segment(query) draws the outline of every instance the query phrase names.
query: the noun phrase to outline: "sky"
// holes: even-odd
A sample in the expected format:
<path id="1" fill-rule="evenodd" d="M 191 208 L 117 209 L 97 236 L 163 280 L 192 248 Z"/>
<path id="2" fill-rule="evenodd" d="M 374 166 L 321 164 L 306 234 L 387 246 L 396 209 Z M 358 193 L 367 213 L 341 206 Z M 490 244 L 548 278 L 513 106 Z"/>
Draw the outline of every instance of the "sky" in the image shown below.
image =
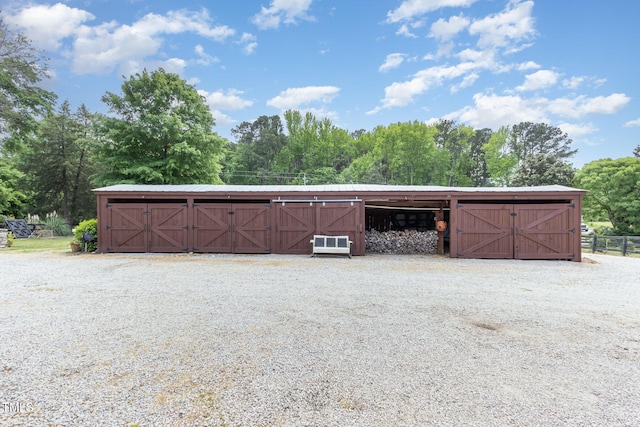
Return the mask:
<path id="1" fill-rule="evenodd" d="M 640 1 L 634 0 L 263 0 L 154 1 L 132 0 L 69 0 L 60 2 L 0 0 L 0 14 L 9 27 L 26 35 L 49 59 L 50 79 L 41 83 L 75 108 L 84 103 L 92 112 L 109 113 L 101 98 L 107 92 L 121 94 L 122 82 L 145 69 L 151 71 L 160 67 L 177 74 L 196 87 L 212 110 L 217 133 L 235 143 L 231 130 L 244 121 L 252 121 L 263 115 L 280 115 L 288 109 L 312 112 L 317 118 L 329 117 L 334 125 L 352 131 L 416 120 L 429 123 L 445 118 L 478 129 L 487 127 L 495 130 L 525 121 L 546 123 L 566 131 L 578 153 L 571 161 L 577 168 L 596 159 L 628 157 L 640 142 L 640 83 L 638 79 L 638 53 Z"/>

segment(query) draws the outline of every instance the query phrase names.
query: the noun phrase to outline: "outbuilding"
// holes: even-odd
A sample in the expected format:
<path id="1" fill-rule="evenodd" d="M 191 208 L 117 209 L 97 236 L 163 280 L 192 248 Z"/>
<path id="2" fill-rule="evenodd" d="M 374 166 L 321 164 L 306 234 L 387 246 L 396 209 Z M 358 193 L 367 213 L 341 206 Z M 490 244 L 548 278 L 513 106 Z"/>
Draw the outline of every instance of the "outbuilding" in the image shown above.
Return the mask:
<path id="1" fill-rule="evenodd" d="M 369 230 L 386 231 L 394 229 L 434 230 L 438 228 L 438 253 L 448 251 L 451 257 L 474 258 L 557 259 L 581 261 L 581 200 L 586 191 L 560 186 L 501 188 L 367 185 L 363 184 L 294 186 L 182 185 L 129 185 L 123 184 L 94 189 L 97 199 L 99 252 L 166 252 L 311 254 L 310 240 L 314 235 L 349 236 L 352 255 L 365 255 L 365 232 Z"/>

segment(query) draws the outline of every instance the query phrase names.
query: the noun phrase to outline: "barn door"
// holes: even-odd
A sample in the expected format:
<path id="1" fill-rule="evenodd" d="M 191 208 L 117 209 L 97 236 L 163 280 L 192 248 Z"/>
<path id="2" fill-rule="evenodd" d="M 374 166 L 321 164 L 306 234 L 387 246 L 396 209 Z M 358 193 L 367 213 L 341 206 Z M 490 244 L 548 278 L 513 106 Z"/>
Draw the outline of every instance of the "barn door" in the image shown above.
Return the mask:
<path id="1" fill-rule="evenodd" d="M 147 210 L 146 204 L 108 204 L 106 211 L 106 226 L 104 230 L 106 241 L 106 252 L 147 252 L 148 245 L 148 241 L 146 233 L 146 227 L 147 217 L 145 213 Z"/>
<path id="2" fill-rule="evenodd" d="M 579 231 L 574 221 L 575 204 L 527 204 L 525 205 L 514 205 L 514 237 L 515 241 L 514 248 L 514 257 L 518 259 L 573 259 L 577 256 L 572 249 L 574 246 L 572 242 Z"/>
<path id="3" fill-rule="evenodd" d="M 271 204 L 234 204 L 232 207 L 233 253 L 271 253 Z"/>
<path id="4" fill-rule="evenodd" d="M 514 257 L 514 242 L 512 234 L 513 220 L 513 205 L 507 204 L 457 204 L 456 208 L 457 222 L 455 230 L 451 230 L 451 239 L 457 239 L 457 257 L 464 258 L 487 258 L 508 259 Z"/>
<path id="5" fill-rule="evenodd" d="M 327 235 L 347 235 L 353 243 L 351 252 L 355 255 L 364 255 L 364 246 L 357 240 L 359 223 L 361 225 L 360 213 L 361 203 L 357 202 L 332 202 L 330 203 L 317 203 L 317 219 L 316 234 Z"/>
<path id="6" fill-rule="evenodd" d="M 148 252 L 162 252 L 166 253 L 183 252 L 188 252 L 188 233 L 187 204 L 147 204 L 148 228 L 148 237 L 149 241 Z"/>
<path id="7" fill-rule="evenodd" d="M 269 253 L 271 249 L 271 212 L 269 204 L 239 204 L 217 203 L 195 203 L 194 208 L 193 235 L 194 243 L 193 251 L 211 253 Z"/>
<path id="8" fill-rule="evenodd" d="M 193 251 L 207 253 L 229 253 L 233 250 L 232 246 L 231 223 L 232 215 L 229 213 L 233 210 L 231 204 L 213 203 L 204 203 L 200 204 L 194 204 L 193 239 Z"/>
<path id="9" fill-rule="evenodd" d="M 309 243 L 315 233 L 316 223 L 316 219 L 315 208 L 312 203 L 277 203 L 275 211 L 276 213 L 276 237 L 278 241 L 276 248 L 277 253 L 294 254 L 311 254 L 311 247 Z"/>
<path id="10" fill-rule="evenodd" d="M 575 204 L 559 203 L 538 203 L 536 204 L 459 204 L 456 207 L 457 222 L 456 229 L 452 231 L 451 239 L 456 239 L 456 256 L 464 258 L 505 258 L 528 259 L 575 259 L 580 256 L 575 250 L 577 230 Z"/>

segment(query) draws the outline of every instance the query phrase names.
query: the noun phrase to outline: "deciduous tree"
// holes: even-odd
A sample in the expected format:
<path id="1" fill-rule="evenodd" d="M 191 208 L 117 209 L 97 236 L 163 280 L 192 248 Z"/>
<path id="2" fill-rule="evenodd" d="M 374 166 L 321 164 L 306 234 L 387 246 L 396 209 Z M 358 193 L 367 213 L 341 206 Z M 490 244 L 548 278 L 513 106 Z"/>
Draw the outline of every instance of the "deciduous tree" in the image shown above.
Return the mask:
<path id="1" fill-rule="evenodd" d="M 613 226 L 616 233 L 623 235 L 640 235 L 640 158 L 628 157 L 615 160 L 609 159 L 598 160 L 587 164 L 575 175 L 574 186 L 588 191 L 583 200 L 583 211 L 586 218 L 599 217 L 601 212 L 605 212 Z"/>
<path id="2" fill-rule="evenodd" d="M 121 96 L 107 91 L 102 100 L 117 117 L 105 117 L 98 128 L 102 141 L 99 151 L 100 164 L 107 171 L 97 175 L 97 184 L 104 185 L 123 183 L 159 184 L 220 183 L 220 159 L 224 139 L 213 132 L 214 120 L 208 107 L 195 88 L 176 75 L 160 69 L 149 73 L 144 70 L 123 83 Z"/>
<path id="3" fill-rule="evenodd" d="M 18 152 L 24 142 L 24 138 L 37 128 L 37 119 L 43 117 L 52 107 L 56 99 L 56 95 L 38 86 L 39 82 L 47 77 L 47 58 L 31 46 L 30 42 L 24 35 L 10 31 L 3 19 L 0 16 L 0 137 L 4 136 L 4 150 L 11 152 Z"/>

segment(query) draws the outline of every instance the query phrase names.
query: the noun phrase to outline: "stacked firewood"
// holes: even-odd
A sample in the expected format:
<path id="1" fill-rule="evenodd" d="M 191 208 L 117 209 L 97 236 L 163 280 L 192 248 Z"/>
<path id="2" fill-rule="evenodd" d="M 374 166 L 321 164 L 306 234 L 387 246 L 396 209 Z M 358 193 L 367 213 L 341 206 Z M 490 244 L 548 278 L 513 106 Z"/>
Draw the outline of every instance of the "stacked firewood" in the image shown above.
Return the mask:
<path id="1" fill-rule="evenodd" d="M 375 230 L 370 230 L 365 233 L 365 252 L 376 253 L 403 254 L 437 254 L 438 233 L 434 229 L 433 231 L 419 232 L 414 230 L 398 231 L 379 232 Z"/>

